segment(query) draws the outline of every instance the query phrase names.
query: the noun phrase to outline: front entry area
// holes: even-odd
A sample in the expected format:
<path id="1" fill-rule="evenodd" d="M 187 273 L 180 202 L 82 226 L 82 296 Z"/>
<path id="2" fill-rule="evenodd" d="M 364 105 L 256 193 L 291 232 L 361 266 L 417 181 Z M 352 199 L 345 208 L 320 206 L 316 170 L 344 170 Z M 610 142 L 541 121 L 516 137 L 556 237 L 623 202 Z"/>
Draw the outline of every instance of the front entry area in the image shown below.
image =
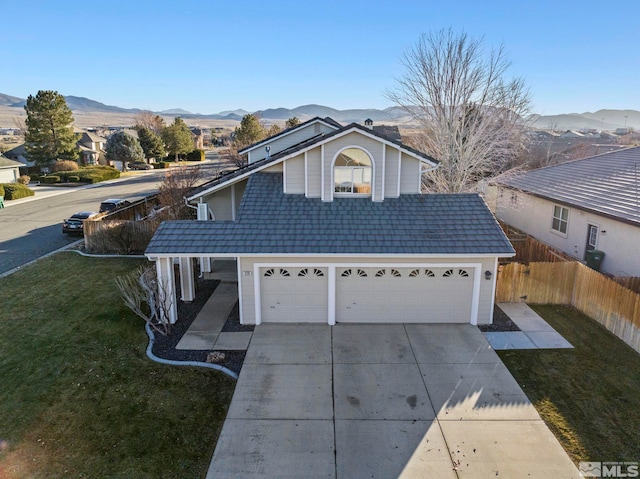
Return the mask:
<path id="1" fill-rule="evenodd" d="M 336 323 L 476 323 L 479 297 L 478 289 L 480 265 L 470 264 L 449 265 L 445 264 L 415 266 L 378 264 L 340 265 L 311 265 L 261 264 L 255 268 L 257 279 L 255 283 L 257 324 L 274 322 L 285 323 L 297 322 Z"/>

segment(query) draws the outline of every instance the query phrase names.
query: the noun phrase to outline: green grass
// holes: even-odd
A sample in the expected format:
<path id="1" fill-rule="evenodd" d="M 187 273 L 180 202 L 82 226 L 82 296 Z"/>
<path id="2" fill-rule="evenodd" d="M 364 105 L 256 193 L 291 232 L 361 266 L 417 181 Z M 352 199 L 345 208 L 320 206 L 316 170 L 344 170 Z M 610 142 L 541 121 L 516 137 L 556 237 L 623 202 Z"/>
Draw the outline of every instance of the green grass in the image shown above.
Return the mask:
<path id="1" fill-rule="evenodd" d="M 114 277 L 135 269 L 141 260 L 87 258 L 71 253 L 59 253 L 0 280 L 0 478 L 189 478 L 204 477 L 236 383 L 220 372 L 200 368 L 167 366 L 152 362 L 145 355 L 147 338 L 142 322 L 122 304 L 114 284 Z"/>
<path id="2" fill-rule="evenodd" d="M 535 311 L 576 347 L 572 350 L 525 350 L 499 352 L 500 356 L 535 406 L 542 417 L 574 461 L 640 461 L 640 355 L 596 322 L 573 308 L 558 306 L 534 306 Z"/>

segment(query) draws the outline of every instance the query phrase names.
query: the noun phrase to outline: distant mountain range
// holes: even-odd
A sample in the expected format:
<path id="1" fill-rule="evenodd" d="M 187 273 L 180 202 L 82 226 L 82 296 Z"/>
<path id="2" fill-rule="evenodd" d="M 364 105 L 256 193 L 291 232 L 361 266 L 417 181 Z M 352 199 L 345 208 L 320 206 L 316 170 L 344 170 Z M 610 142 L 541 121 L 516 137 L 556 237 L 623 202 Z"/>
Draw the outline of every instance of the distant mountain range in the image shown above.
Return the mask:
<path id="1" fill-rule="evenodd" d="M 625 127 L 632 127 L 640 131 L 640 111 L 634 110 L 600 110 L 595 112 L 575 113 L 556 115 L 532 115 L 530 119 L 534 127 L 544 129 L 554 129 L 558 131 L 587 129 L 608 130 Z M 320 105 L 310 104 L 291 109 L 283 108 L 275 108 L 253 112 L 265 120 L 283 121 L 294 116 L 303 121 L 313 117 L 330 117 L 341 123 L 362 122 L 369 117 L 372 121 L 410 122 L 406 113 L 401 107 L 390 107 L 383 110 L 375 109 L 358 109 L 340 110 Z M 142 109 L 128 109 L 104 104 L 84 97 L 66 96 L 66 102 L 70 109 L 77 112 L 135 114 L 145 110 Z M 233 120 L 238 121 L 249 112 L 241 109 L 230 111 L 224 111 L 214 114 L 195 114 L 179 108 L 155 112 L 160 115 L 171 116 L 179 116 L 185 119 Z M 4 94 L 0 94 L 0 106 L 23 109 L 27 100 Z"/>

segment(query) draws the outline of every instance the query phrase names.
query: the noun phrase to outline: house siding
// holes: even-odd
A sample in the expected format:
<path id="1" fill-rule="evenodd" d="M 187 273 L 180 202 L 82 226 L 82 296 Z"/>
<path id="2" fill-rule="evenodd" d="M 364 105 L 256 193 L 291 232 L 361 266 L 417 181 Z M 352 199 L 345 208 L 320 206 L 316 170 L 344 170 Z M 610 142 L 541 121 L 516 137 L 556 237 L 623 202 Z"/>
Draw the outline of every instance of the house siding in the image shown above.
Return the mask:
<path id="1" fill-rule="evenodd" d="M 420 161 L 405 154 L 402 155 L 401 164 L 400 193 L 403 194 L 416 194 L 420 193 L 420 181 L 421 163 Z"/>
<path id="2" fill-rule="evenodd" d="M 229 221 L 233 220 L 234 207 L 237 215 L 241 200 L 245 190 L 247 181 L 245 180 L 232 185 L 231 185 L 204 198 L 204 200 L 208 205 L 209 209 L 213 212 L 215 221 Z"/>
<path id="3" fill-rule="evenodd" d="M 640 257 L 637 253 L 637 246 L 640 242 L 640 226 L 635 226 L 573 207 L 506 188 L 499 188 L 496 202 L 496 214 L 497 218 L 512 226 L 525 232 L 539 240 L 572 256 L 579 260 L 583 260 L 586 247 L 588 225 L 597 225 L 599 230 L 597 248 L 605 253 L 602 265 L 602 271 L 617 276 L 640 276 Z M 554 205 L 566 206 L 569 210 L 569 215 L 566 235 L 561 235 L 551 229 Z"/>
<path id="4" fill-rule="evenodd" d="M 385 175 L 384 196 L 388 198 L 394 197 L 398 197 L 398 172 L 399 150 L 391 147 L 387 145 L 385 153 Z"/>
<path id="5" fill-rule="evenodd" d="M 320 198 L 321 194 L 321 147 L 317 147 L 307 152 L 306 180 L 307 184 L 307 196 L 313 198 Z"/>
<path id="6" fill-rule="evenodd" d="M 286 161 L 285 166 L 286 173 L 284 178 L 285 192 L 289 194 L 305 194 L 305 176 L 304 153 Z"/>
<path id="7" fill-rule="evenodd" d="M 481 276 L 479 285 L 478 324 L 486 324 L 492 322 L 493 312 L 494 280 L 485 280 L 484 271 L 491 271 L 495 279 L 495 258 L 462 258 L 458 257 L 444 258 L 395 258 L 370 256 L 370 257 L 239 257 L 241 274 L 238 280 L 243 300 L 242 309 L 242 316 L 244 324 L 255 324 L 256 318 L 255 309 L 256 305 L 254 267 L 255 263 L 268 264 L 315 265 L 328 266 L 341 264 L 358 265 L 365 267 L 369 264 L 393 264 L 403 268 L 409 268 L 416 264 L 463 264 L 476 263 L 480 264 Z M 325 294 L 323 291 L 316 294 Z"/>

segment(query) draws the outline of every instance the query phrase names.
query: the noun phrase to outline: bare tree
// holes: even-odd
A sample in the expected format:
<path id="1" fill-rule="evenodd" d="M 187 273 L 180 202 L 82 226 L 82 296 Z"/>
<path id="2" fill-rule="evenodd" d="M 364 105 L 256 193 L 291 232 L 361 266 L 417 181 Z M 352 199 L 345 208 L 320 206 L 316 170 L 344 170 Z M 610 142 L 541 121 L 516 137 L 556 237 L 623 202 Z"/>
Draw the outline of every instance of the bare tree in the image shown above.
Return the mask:
<path id="1" fill-rule="evenodd" d="M 198 185 L 204 178 L 199 166 L 184 166 L 172 167 L 166 172 L 165 177 L 159 188 L 159 205 L 162 210 L 162 217 L 165 219 L 191 219 L 194 210 L 186 205 L 185 200 L 191 189 Z"/>
<path id="2" fill-rule="evenodd" d="M 166 291 L 163 291 L 161 282 L 157 280 L 156 272 L 154 267 L 142 266 L 126 275 L 115 278 L 116 285 L 121 294 L 125 305 L 146 322 L 152 330 L 166 336 L 170 332 L 171 324 L 169 320 L 169 313 L 170 305 L 164 300 L 167 296 Z"/>
<path id="3" fill-rule="evenodd" d="M 421 133 L 414 138 L 414 146 L 442 162 L 435 171 L 428 173 L 423 183 L 431 191 L 453 193 L 474 190 L 479 180 L 489 178 L 507 170 L 514 163 L 525 143 L 525 116 L 529 113 L 530 103 L 529 93 L 522 79 L 504 79 L 510 65 L 503 48 L 485 53 L 482 40 L 471 39 L 465 33 L 456 34 L 450 29 L 422 36 L 415 46 L 408 50 L 401 59 L 407 73 L 397 81 L 396 88 L 387 92 L 387 97 L 405 109 L 420 125 Z"/>
<path id="4" fill-rule="evenodd" d="M 166 126 L 164 119 L 160 116 L 150 111 L 143 110 L 134 115 L 134 119 L 136 127 L 143 127 L 148 129 L 153 132 L 157 135 L 160 135 Z"/>

